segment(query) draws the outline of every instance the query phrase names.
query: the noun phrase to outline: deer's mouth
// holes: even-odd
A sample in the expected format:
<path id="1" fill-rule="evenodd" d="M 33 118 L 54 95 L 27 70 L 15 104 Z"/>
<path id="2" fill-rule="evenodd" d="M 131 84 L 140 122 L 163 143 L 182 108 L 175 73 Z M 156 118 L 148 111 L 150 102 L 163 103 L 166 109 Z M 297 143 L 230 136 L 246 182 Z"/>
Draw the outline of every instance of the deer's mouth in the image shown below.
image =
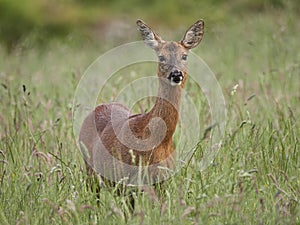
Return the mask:
<path id="1" fill-rule="evenodd" d="M 177 70 L 174 70 L 176 71 L 172 71 L 169 75 L 168 78 L 170 81 L 172 86 L 174 86 L 181 85 L 181 84 L 183 80 L 183 75 L 181 71 Z"/>

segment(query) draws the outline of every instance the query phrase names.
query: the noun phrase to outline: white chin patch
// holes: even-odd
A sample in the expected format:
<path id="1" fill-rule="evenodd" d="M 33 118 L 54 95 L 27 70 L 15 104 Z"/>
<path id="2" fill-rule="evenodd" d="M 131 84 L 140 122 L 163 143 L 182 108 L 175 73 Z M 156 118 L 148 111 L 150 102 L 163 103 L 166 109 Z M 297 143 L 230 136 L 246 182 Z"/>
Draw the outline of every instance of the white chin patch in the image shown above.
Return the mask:
<path id="1" fill-rule="evenodd" d="M 171 82 L 171 86 L 176 86 L 181 85 L 183 78 L 183 76 L 179 76 L 177 77 L 171 77 L 170 82 Z"/>
<path id="2" fill-rule="evenodd" d="M 182 81 L 178 82 L 178 83 L 173 81 L 172 79 L 171 82 L 171 86 L 176 86 L 181 85 Z"/>

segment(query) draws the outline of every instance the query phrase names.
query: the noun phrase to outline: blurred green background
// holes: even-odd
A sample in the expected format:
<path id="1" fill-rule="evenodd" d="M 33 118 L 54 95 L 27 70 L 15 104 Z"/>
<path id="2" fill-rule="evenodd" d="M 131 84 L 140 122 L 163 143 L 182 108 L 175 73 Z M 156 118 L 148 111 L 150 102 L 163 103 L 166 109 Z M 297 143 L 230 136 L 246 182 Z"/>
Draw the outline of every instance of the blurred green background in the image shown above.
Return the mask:
<path id="1" fill-rule="evenodd" d="M 296 14 L 300 12 L 300 1 L 296 0 L 234 0 L 230 1 L 218 0 L 204 0 L 200 1 L 194 0 L 179 0 L 175 1 L 169 0 L 128 0 L 124 1 L 114 0 L 25 0 L 0 0 L 0 41 L 5 47 L 9 51 L 22 43 L 22 47 L 31 47 L 34 45 L 44 45 L 50 41 L 57 38 L 71 38 L 80 41 L 88 39 L 96 40 L 111 39 L 126 39 L 133 31 L 129 32 L 130 27 L 134 27 L 134 23 L 137 18 L 142 18 L 156 27 L 159 26 L 171 30 L 179 26 L 185 26 L 200 18 L 204 18 L 207 23 L 213 25 L 214 23 L 224 25 L 252 14 L 255 15 L 274 10 L 288 11 L 289 13 Z"/>
<path id="2" fill-rule="evenodd" d="M 299 149 L 300 125 L 300 87 L 300 0 L 294 0 L 196 0 L 123 0 L 0 0 L 0 216 L 0 224 L 182 224 L 271 224 L 300 224 L 300 153 Z M 126 197 L 118 196 L 108 188 L 102 191 L 99 204 L 95 193 L 91 193 L 86 184 L 88 177 L 85 172 L 83 159 L 76 147 L 76 138 L 73 133 L 72 108 L 76 87 L 85 70 L 99 55 L 116 46 L 141 39 L 135 23 L 138 18 L 142 19 L 166 40 L 179 40 L 190 25 L 200 18 L 205 20 L 205 34 L 201 44 L 192 51 L 203 58 L 215 74 L 226 100 L 227 124 L 224 145 L 211 166 L 206 171 L 199 171 L 198 165 L 209 141 L 199 141 L 196 153 L 187 169 L 183 170 L 166 184 L 166 196 L 156 203 L 145 195 L 138 195 L 136 212 L 127 220 L 122 213 L 128 211 Z M 155 74 L 156 70 L 142 64 L 122 69 L 107 82 L 103 101 L 112 102 L 120 91 L 134 79 Z M 197 107 L 199 113 L 201 136 L 210 125 L 210 114 L 205 95 L 190 78 L 185 87 Z"/>

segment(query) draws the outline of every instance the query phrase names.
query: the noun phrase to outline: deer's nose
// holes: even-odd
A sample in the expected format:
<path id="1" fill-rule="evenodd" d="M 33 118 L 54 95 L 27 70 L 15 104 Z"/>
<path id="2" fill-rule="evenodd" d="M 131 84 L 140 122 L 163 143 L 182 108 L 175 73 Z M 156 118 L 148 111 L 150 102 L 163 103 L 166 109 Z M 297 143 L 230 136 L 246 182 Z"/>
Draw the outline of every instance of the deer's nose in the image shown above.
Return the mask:
<path id="1" fill-rule="evenodd" d="M 181 71 L 177 70 L 173 70 L 175 71 L 172 71 L 169 75 L 168 79 L 171 81 L 171 85 L 180 85 L 183 79 L 183 75 Z"/>

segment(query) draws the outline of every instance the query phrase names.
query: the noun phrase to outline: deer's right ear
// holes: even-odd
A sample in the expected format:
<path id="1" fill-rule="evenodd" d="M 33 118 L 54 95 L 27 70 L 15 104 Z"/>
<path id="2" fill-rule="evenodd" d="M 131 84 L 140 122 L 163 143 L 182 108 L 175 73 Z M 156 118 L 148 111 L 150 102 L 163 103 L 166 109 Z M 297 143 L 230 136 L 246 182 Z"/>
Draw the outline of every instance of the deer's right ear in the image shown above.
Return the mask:
<path id="1" fill-rule="evenodd" d="M 154 49 L 156 49 L 159 45 L 159 44 L 163 42 L 163 40 L 147 25 L 141 20 L 137 20 L 137 25 L 143 39 L 145 43 L 145 44 Z"/>

